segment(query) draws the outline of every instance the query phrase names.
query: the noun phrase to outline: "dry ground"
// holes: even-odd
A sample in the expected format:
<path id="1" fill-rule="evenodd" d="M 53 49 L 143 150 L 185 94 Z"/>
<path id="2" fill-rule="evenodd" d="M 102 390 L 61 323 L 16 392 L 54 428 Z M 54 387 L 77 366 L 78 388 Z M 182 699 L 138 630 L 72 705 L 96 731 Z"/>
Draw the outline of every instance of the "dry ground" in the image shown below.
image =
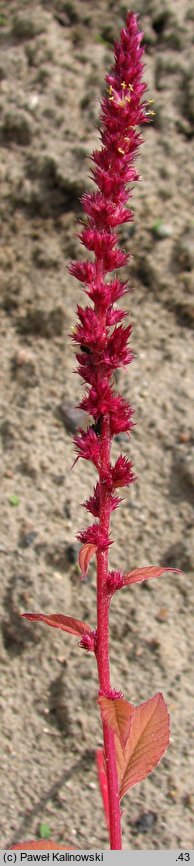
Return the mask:
<path id="1" fill-rule="evenodd" d="M 112 62 L 112 44 L 124 19 L 128 3 L 111 0 L 41 0 L 0 0 L 0 78 L 2 109 L 0 124 L 1 168 L 1 371 L 1 595 L 1 697 L 1 773 L 0 844 L 2 848 L 21 838 L 37 836 L 42 821 L 48 822 L 53 838 L 84 848 L 107 847 L 108 843 L 95 767 L 95 747 L 102 742 L 96 701 L 97 681 L 94 659 L 79 649 L 73 637 L 21 621 L 19 613 L 27 609 L 67 612 L 95 623 L 95 573 L 92 565 L 88 582 L 80 585 L 75 534 L 84 524 L 85 514 L 79 504 L 89 495 L 94 479 L 92 469 L 79 461 L 70 473 L 73 460 L 72 430 L 76 422 L 70 412 L 80 396 L 80 383 L 73 373 L 74 361 L 69 336 L 81 292 L 67 271 L 68 260 L 80 254 L 75 232 L 80 213 L 79 196 L 89 183 L 89 154 L 98 141 L 97 122 L 105 72 Z M 145 75 L 150 97 L 155 99 L 155 120 L 144 130 L 145 142 L 137 161 L 143 181 L 134 192 L 135 226 L 122 232 L 123 246 L 134 254 L 128 279 L 135 290 L 128 298 L 128 310 L 134 322 L 133 339 L 136 359 L 125 375 L 119 373 L 118 386 L 136 407 L 136 426 L 130 442 L 119 436 L 113 451 L 132 455 L 138 479 L 112 520 L 116 541 L 110 555 L 112 567 L 128 568 L 152 563 L 182 568 L 183 575 L 168 574 L 156 582 L 118 593 L 112 604 L 111 621 L 112 686 L 122 689 L 129 700 L 139 703 L 162 689 L 171 714 L 171 746 L 157 770 L 124 799 L 124 847 L 136 849 L 194 848 L 192 821 L 193 801 L 193 571 L 194 549 L 193 510 L 194 469 L 193 394 L 194 253 L 193 176 L 194 92 L 193 64 L 194 16 L 192 0 L 134 0 L 133 8 L 140 13 L 147 46 Z"/>

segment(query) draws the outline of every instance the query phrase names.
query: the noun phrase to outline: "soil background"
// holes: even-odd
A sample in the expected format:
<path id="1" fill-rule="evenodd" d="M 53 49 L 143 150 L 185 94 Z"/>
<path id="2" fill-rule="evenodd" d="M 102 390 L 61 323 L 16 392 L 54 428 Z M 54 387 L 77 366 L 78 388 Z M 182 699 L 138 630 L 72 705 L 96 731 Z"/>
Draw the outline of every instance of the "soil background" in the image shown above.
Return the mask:
<path id="1" fill-rule="evenodd" d="M 74 457 L 72 434 L 80 425 L 80 415 L 72 409 L 79 402 L 81 386 L 73 371 L 75 364 L 69 333 L 75 322 L 76 303 L 84 300 L 80 285 L 67 272 L 68 261 L 81 255 L 76 232 L 81 213 L 80 194 L 91 186 L 89 154 L 99 144 L 98 117 L 105 73 L 112 64 L 112 46 L 126 15 L 127 3 L 105 0 L 64 2 L 60 0 L 8 0 L 0 4 L 1 170 L 1 291 L 1 449 L 1 639 L 0 670 L 1 745 L 0 844 L 2 849 L 20 839 L 39 837 L 42 822 L 48 824 L 53 839 L 81 848 L 109 848 L 95 766 L 95 748 L 101 745 L 101 731 L 96 701 L 97 681 L 94 657 L 80 650 L 74 637 L 20 620 L 22 610 L 71 613 L 95 626 L 95 569 L 92 563 L 87 582 L 80 583 L 76 534 L 88 519 L 80 504 L 90 493 L 95 480 L 93 468 L 78 461 L 70 472 Z M 193 409 L 194 241 L 193 184 L 194 86 L 193 65 L 194 13 L 192 0 L 133 0 L 133 10 L 139 12 L 146 42 L 145 75 L 155 114 L 143 132 L 145 142 L 136 160 L 143 180 L 133 189 L 134 223 L 121 230 L 122 246 L 133 255 L 127 276 L 135 291 L 127 296 L 126 307 L 134 324 L 132 344 L 137 355 L 134 363 L 117 377 L 117 387 L 134 404 L 136 425 L 130 441 L 124 436 L 115 437 L 113 458 L 122 451 L 133 459 L 138 482 L 124 492 L 123 504 L 113 517 L 112 531 L 116 541 L 110 552 L 111 567 L 126 569 L 155 563 L 183 570 L 181 574 L 168 573 L 158 580 L 117 593 L 111 605 L 111 657 L 112 687 L 122 689 L 128 700 L 139 703 L 162 690 L 171 715 L 171 744 L 163 760 L 146 781 L 132 789 L 123 802 L 123 844 L 125 849 L 194 849 L 193 814 L 193 668 L 194 454 Z"/>

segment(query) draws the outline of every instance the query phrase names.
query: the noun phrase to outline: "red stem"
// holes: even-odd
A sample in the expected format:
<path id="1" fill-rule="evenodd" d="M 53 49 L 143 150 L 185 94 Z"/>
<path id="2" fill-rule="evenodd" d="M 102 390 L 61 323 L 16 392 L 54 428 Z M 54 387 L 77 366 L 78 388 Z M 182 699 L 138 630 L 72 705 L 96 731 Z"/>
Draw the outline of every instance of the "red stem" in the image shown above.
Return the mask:
<path id="1" fill-rule="evenodd" d="M 110 690 L 109 649 L 109 598 L 107 586 L 108 564 L 108 550 L 97 553 L 97 632 L 98 638 L 96 655 L 97 660 L 100 690 L 105 694 Z M 110 848 L 113 850 L 122 850 L 121 825 L 121 819 L 115 746 L 115 738 L 114 734 L 106 723 L 103 723 L 103 730 L 108 792 L 109 808 L 109 820 Z M 103 417 L 102 428 L 100 440 L 100 475 L 106 473 L 110 465 L 110 444 L 109 421 L 108 415 Z M 110 523 L 110 494 L 104 481 L 99 480 L 100 486 L 100 525 L 108 534 Z"/>

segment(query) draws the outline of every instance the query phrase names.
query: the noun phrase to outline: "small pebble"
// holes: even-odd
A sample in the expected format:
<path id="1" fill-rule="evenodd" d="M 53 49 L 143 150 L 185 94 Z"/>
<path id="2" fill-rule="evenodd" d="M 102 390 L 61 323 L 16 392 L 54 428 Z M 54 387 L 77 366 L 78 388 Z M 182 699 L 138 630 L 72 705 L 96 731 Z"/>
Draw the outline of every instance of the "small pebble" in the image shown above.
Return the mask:
<path id="1" fill-rule="evenodd" d="M 20 543 L 23 548 L 27 548 L 31 546 L 38 535 L 38 532 L 34 530 L 22 534 L 21 538 Z"/>
<path id="2" fill-rule="evenodd" d="M 64 482 L 65 478 L 65 475 L 61 473 L 61 474 L 56 475 L 52 475 L 52 479 L 54 483 L 58 486 L 62 486 Z"/>
<path id="3" fill-rule="evenodd" d="M 173 801 L 174 802 L 176 801 L 177 795 L 177 790 L 174 786 L 174 788 L 170 788 L 167 795 L 169 799 Z"/>
<path id="4" fill-rule="evenodd" d="M 190 441 L 191 437 L 191 434 L 187 431 L 183 431 L 179 434 L 178 439 L 178 441 L 182 444 L 186 444 Z"/>
<path id="5" fill-rule="evenodd" d="M 161 607 L 158 611 L 156 615 L 156 618 L 160 623 L 168 621 L 169 617 L 169 611 L 167 607 Z"/>
<path id="6" fill-rule="evenodd" d="M 73 405 L 65 401 L 59 406 L 59 412 L 65 427 L 67 431 L 71 433 L 75 433 L 83 426 L 87 426 L 86 419 L 86 413 L 82 410 L 73 406 Z"/>
<path id="7" fill-rule="evenodd" d="M 71 544 L 66 546 L 66 553 L 67 559 L 70 564 L 74 564 L 77 562 L 78 554 L 78 545 L 76 544 Z"/>
<path id="8" fill-rule="evenodd" d="M 160 240 L 171 237 L 173 233 L 173 230 L 171 225 L 170 224 L 166 224 L 159 220 L 152 225 L 152 226 L 151 230 L 153 235 L 156 239 Z"/>
<path id="9" fill-rule="evenodd" d="M 13 363 L 15 367 L 20 367 L 27 364 L 30 365 L 34 366 L 35 364 L 35 358 L 34 353 L 30 350 L 25 348 L 22 348 L 18 349 L 14 356 Z"/>
<path id="10" fill-rule="evenodd" d="M 5 469 L 4 476 L 5 478 L 12 479 L 14 478 L 14 474 L 12 470 L 11 469 L 7 469 L 6 471 Z"/>
<path id="11" fill-rule="evenodd" d="M 66 665 L 66 658 L 65 656 L 61 656 L 61 655 L 57 657 L 57 661 L 62 665 Z"/>
<path id="12" fill-rule="evenodd" d="M 138 646 L 136 650 L 135 655 L 137 657 L 141 657 L 143 653 L 143 647 L 139 646 Z"/>
<path id="13" fill-rule="evenodd" d="M 37 107 L 39 103 L 39 97 L 37 93 L 32 93 L 29 97 L 26 106 L 30 111 L 34 111 Z"/>
<path id="14" fill-rule="evenodd" d="M 152 812 L 153 811 L 149 811 L 141 814 L 136 821 L 134 825 L 135 829 L 139 832 L 143 833 L 147 833 L 151 830 L 152 830 L 156 822 L 157 818 L 156 813 Z"/>
<path id="15" fill-rule="evenodd" d="M 186 792 L 185 796 L 184 794 L 183 797 L 183 803 L 185 807 L 191 809 L 193 812 L 194 804 L 194 794 L 191 792 Z"/>
<path id="16" fill-rule="evenodd" d="M 187 450 L 185 449 L 184 453 L 180 454 L 179 452 L 178 465 L 179 471 L 182 475 L 183 480 L 189 487 L 194 488 L 194 453 L 192 449 Z"/>
<path id="17" fill-rule="evenodd" d="M 69 502 L 67 500 L 64 505 L 64 513 L 65 517 L 69 520 L 71 519 L 71 507 Z"/>
<path id="18" fill-rule="evenodd" d="M 160 643 L 157 638 L 153 638 L 148 644 L 148 648 L 149 648 L 151 652 L 155 652 L 159 649 L 160 645 Z"/>

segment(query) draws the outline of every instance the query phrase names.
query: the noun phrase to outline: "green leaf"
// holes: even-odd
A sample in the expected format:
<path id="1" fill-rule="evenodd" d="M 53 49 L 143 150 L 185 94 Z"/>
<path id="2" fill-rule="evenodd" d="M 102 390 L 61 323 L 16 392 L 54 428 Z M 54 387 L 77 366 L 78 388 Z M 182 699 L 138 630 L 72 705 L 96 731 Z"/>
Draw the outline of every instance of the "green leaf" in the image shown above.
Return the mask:
<path id="1" fill-rule="evenodd" d="M 43 821 L 43 822 L 40 823 L 38 833 L 40 838 L 43 839 L 49 839 L 51 834 L 51 831 L 49 826 L 48 823 Z"/>
<path id="2" fill-rule="evenodd" d="M 9 501 L 10 505 L 14 507 L 17 507 L 20 503 L 20 499 L 18 495 L 14 494 L 10 496 Z"/>
<path id="3" fill-rule="evenodd" d="M 164 223 L 163 220 L 159 218 L 152 225 L 151 229 L 153 236 L 157 239 L 163 239 L 171 237 L 173 232 L 172 226 L 169 224 Z"/>
<path id="4" fill-rule="evenodd" d="M 156 219 L 155 221 L 152 225 L 151 229 L 153 233 L 157 233 L 160 228 L 162 224 L 162 219 L 160 218 Z"/>

